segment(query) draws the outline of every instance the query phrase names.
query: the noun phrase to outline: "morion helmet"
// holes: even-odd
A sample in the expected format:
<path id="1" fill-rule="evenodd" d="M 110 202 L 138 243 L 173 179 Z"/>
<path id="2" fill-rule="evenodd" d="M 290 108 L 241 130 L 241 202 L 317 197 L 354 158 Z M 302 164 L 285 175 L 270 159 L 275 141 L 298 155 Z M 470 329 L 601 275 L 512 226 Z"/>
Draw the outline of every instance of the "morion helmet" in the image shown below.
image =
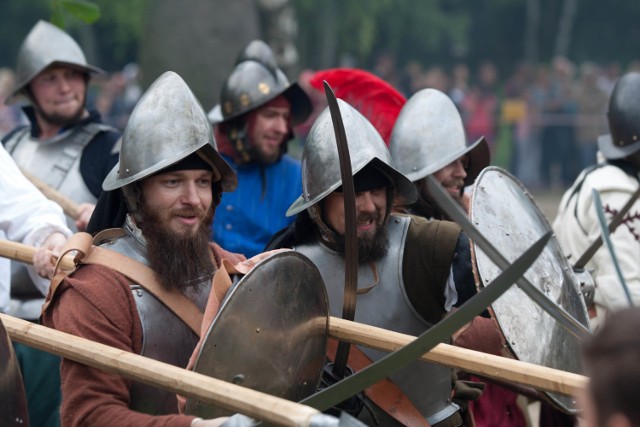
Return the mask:
<path id="1" fill-rule="evenodd" d="M 220 178 L 223 191 L 233 191 L 237 185 L 237 178 L 235 173 L 219 154 L 211 126 L 202 107 L 183 79 L 176 73 L 169 71 L 161 75 L 149 88 L 141 98 L 132 112 L 123 134 L 119 161 L 104 180 L 103 190 L 113 190 L 125 187 L 150 176 L 196 153 L 214 168 Z M 136 200 L 129 200 L 130 195 L 125 191 L 129 208 L 135 210 Z"/>
<path id="2" fill-rule="evenodd" d="M 612 160 L 624 158 L 640 150 L 640 73 L 632 72 L 624 75 L 617 81 L 611 95 L 607 114 L 610 134 L 599 137 L 598 142 L 599 149 L 606 158 Z"/>
<path id="3" fill-rule="evenodd" d="M 20 47 L 17 61 L 16 72 L 17 84 L 13 91 L 7 98 L 7 103 L 13 102 L 15 98 L 31 81 L 37 75 L 51 65 L 61 65 L 73 67 L 79 69 L 83 72 L 105 74 L 102 69 L 88 64 L 82 50 L 75 40 L 62 30 L 54 25 L 44 21 L 39 21 L 31 30 Z"/>
<path id="4" fill-rule="evenodd" d="M 469 163 L 465 185 L 471 184 L 483 168 L 489 165 L 490 159 L 489 146 L 483 137 L 467 146 L 465 131 L 461 117 L 454 103 L 446 94 L 434 89 L 423 89 L 412 96 L 403 107 L 392 131 L 390 146 L 390 150 L 394 166 L 402 173 L 414 182 L 436 172 L 462 156 L 468 153 Z"/>
<path id="5" fill-rule="evenodd" d="M 272 50 L 264 41 L 254 40 L 241 52 L 236 61 L 234 69 L 224 83 L 220 95 L 220 109 L 223 123 L 239 117 L 248 112 L 253 110 L 282 95 L 290 102 L 293 125 L 303 122 L 311 114 L 311 102 L 308 96 L 297 83 L 290 83 L 282 70 L 278 67 Z"/>
<path id="6" fill-rule="evenodd" d="M 291 216 L 318 203 L 328 195 L 342 185 L 339 158 L 334 130 L 328 106 L 318 117 L 311 129 L 304 146 L 302 158 L 302 181 L 303 193 L 290 207 L 287 212 L 287 216 Z M 369 121 L 354 108 L 339 98 L 338 103 L 346 134 L 351 160 L 352 172 L 354 176 L 365 167 L 370 164 L 378 169 L 390 179 L 395 185 L 397 195 L 408 203 L 414 202 L 417 198 L 417 191 L 413 183 L 391 166 L 391 157 L 381 136 Z"/>

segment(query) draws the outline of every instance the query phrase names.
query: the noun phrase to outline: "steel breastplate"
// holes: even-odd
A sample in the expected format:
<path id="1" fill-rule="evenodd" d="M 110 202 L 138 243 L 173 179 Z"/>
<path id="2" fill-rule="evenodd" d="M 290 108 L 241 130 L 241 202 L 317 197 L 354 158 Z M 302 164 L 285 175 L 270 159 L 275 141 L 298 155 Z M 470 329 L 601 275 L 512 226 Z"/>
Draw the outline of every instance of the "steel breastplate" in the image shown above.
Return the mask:
<path id="1" fill-rule="evenodd" d="M 83 126 L 77 126 L 45 141 L 40 141 L 32 138 L 28 127 L 16 132 L 11 139 L 5 142 L 5 147 L 20 167 L 29 172 L 77 203 L 96 203 L 96 197 L 90 192 L 81 175 L 79 165 L 81 156 L 84 149 L 99 132 L 113 129 L 105 125 L 98 123 L 90 123 Z"/>
<path id="2" fill-rule="evenodd" d="M 199 339 L 188 326 L 184 323 L 160 301 L 142 287 L 132 282 L 130 286 L 138 312 L 142 327 L 143 335 L 143 343 L 140 355 L 179 367 L 185 368 L 194 349 Z M 130 390 L 130 408 L 137 411 L 155 415 L 178 413 L 176 394 L 133 381 Z M 146 248 L 143 243 L 130 233 L 125 236 L 108 242 L 101 246 L 127 256 L 147 265 Z M 206 286 L 200 286 L 196 296 L 192 298 L 198 306 L 203 307 L 206 303 L 210 290 L 210 283 Z"/>
<path id="3" fill-rule="evenodd" d="M 5 147 L 20 167 L 38 178 L 50 186 L 77 203 L 96 203 L 96 198 L 89 190 L 81 176 L 79 164 L 83 150 L 99 131 L 111 128 L 94 122 L 83 126 L 73 128 L 45 141 L 39 141 L 32 138 L 30 134 L 30 126 L 18 131 L 5 143 Z M 11 292 L 13 298 L 23 301 L 35 299 L 45 300 L 33 283 L 24 264 L 16 262 L 11 262 Z M 67 218 L 67 225 L 73 232 L 77 231 L 74 220 Z M 40 313 L 34 313 L 36 319 Z"/>
<path id="4" fill-rule="evenodd" d="M 431 324 L 419 316 L 409 301 L 405 291 L 402 270 L 405 243 L 411 218 L 392 215 L 387 226 L 389 241 L 388 255 L 374 264 L 378 275 L 378 284 L 366 293 L 357 295 L 355 321 L 361 323 L 416 336 L 424 332 Z M 451 402 L 451 383 L 452 369 L 424 362 L 414 362 L 389 377 L 403 392 L 432 425 L 453 415 L 460 408 Z M 295 249 L 312 260 L 320 271 L 327 290 L 331 315 L 340 317 L 342 313 L 345 270 L 344 257 L 317 241 L 298 246 Z M 367 264 L 358 266 L 358 289 L 369 288 L 375 281 L 375 275 L 372 267 Z M 374 362 L 384 357 L 387 353 L 363 347 L 358 347 Z"/>

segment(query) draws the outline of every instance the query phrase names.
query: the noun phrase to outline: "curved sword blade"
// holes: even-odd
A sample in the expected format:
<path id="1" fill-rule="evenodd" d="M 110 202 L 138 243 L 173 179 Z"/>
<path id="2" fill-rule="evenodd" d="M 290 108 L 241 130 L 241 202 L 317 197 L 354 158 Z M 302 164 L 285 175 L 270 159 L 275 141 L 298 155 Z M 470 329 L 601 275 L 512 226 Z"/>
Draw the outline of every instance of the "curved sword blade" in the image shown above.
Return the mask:
<path id="1" fill-rule="evenodd" d="M 345 278 L 343 308 L 342 319 L 353 320 L 355 315 L 357 283 L 358 250 L 357 243 L 356 210 L 355 194 L 349 149 L 344 126 L 336 97 L 328 83 L 323 81 L 324 88 L 334 129 L 339 158 L 344 202 L 345 228 Z M 344 377 L 345 370 L 351 344 L 340 341 L 338 345 L 333 368 L 333 373 L 340 378 Z"/>
<path id="2" fill-rule="evenodd" d="M 442 186 L 431 174 L 427 178 L 427 186 L 430 193 L 443 211 L 458 224 L 460 225 L 474 243 L 478 245 L 481 249 L 500 269 L 504 270 L 510 264 L 507 260 L 477 229 L 468 218 L 467 215 Z M 591 335 L 590 330 L 574 318 L 574 317 L 552 301 L 541 291 L 536 287 L 525 277 L 521 277 L 516 284 L 535 302 L 564 327 L 578 338 L 583 339 Z"/>
<path id="3" fill-rule="evenodd" d="M 305 399 L 301 403 L 323 411 L 339 403 L 379 381 L 417 359 L 440 343 L 445 341 L 454 333 L 481 313 L 505 292 L 534 262 L 542 252 L 551 236 L 551 231 L 543 236 L 512 264 L 505 269 L 497 278 L 465 303 L 456 311 L 442 320 L 422 334 L 412 342 L 404 347 L 388 355 L 355 374 Z"/>
<path id="4" fill-rule="evenodd" d="M 617 274 L 618 278 L 628 300 L 629 306 L 634 306 L 630 291 L 623 276 L 613 244 L 610 238 L 609 229 L 607 226 L 606 220 L 599 192 L 594 188 L 592 191 L 592 198 L 594 202 L 599 224 L 601 229 L 601 241 L 605 241 L 609 253 Z"/>

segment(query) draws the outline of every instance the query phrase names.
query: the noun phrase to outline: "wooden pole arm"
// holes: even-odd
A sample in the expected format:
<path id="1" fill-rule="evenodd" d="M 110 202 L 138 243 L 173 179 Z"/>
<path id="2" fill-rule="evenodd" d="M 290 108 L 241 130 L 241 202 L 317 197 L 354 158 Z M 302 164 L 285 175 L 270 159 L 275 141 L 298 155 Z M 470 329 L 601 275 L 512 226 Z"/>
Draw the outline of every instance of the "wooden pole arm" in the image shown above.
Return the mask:
<path id="1" fill-rule="evenodd" d="M 33 257 L 38 248 L 27 245 L 6 240 L 0 240 L 0 257 L 6 258 L 32 265 L 33 263 Z M 63 259 L 60 265 L 61 270 L 70 270 L 74 268 L 73 256 L 67 255 Z"/>
<path id="2" fill-rule="evenodd" d="M 74 220 L 78 218 L 79 214 L 79 209 L 78 204 L 56 190 L 32 174 L 21 168 L 21 171 L 26 178 L 30 181 L 49 199 L 61 206 L 65 214 Z"/>
<path id="3" fill-rule="evenodd" d="M 96 368 L 189 397 L 280 426 L 309 426 L 311 418 L 319 413 L 316 409 L 200 374 L 59 331 L 0 313 L 0 318 L 11 340 Z"/>
<path id="4" fill-rule="evenodd" d="M 588 381 L 587 377 L 577 374 L 480 352 L 445 344 L 440 344 L 420 358 L 423 360 L 459 369 L 485 377 L 491 378 L 505 382 L 512 382 L 537 389 L 574 396 L 585 387 Z M 332 337 L 371 348 L 389 352 L 394 351 L 413 341 L 416 337 L 345 320 L 331 316 L 330 321 L 329 333 Z"/>
<path id="5" fill-rule="evenodd" d="M 482 376 L 505 382 L 511 382 L 541 390 L 576 396 L 577 392 L 585 387 L 588 379 L 581 375 L 507 358 L 444 344 L 440 344 L 423 356 L 423 360 L 462 370 Z M 351 343 L 389 352 L 394 351 L 412 341 L 415 337 L 359 323 L 331 317 L 329 331 L 331 337 Z M 36 249 L 30 246 L 8 241 L 0 241 L 0 256 L 31 264 Z M 70 270 L 74 267 L 72 256 L 66 255 L 61 265 L 63 270 Z"/>

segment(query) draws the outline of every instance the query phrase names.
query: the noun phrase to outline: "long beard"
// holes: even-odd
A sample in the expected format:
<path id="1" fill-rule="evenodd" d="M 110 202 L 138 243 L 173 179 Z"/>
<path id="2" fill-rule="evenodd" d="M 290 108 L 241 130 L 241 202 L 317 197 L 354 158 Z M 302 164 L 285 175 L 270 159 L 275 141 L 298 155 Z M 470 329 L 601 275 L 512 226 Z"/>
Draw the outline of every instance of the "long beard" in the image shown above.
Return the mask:
<path id="1" fill-rule="evenodd" d="M 203 220 L 195 233 L 183 235 L 175 232 L 163 224 L 162 219 L 157 213 L 141 208 L 144 220 L 141 229 L 147 242 L 147 255 L 151 267 L 156 273 L 158 279 L 165 288 L 185 291 L 198 285 L 210 282 L 215 270 L 209 246 L 210 232 L 214 211 L 213 206 L 203 216 Z"/>
<path id="2" fill-rule="evenodd" d="M 387 254 L 389 246 L 388 234 L 385 225 L 380 225 L 377 229 L 374 235 L 370 238 L 358 237 L 358 263 L 361 264 L 378 261 Z M 335 250 L 340 253 L 345 254 L 345 236 L 336 233 L 335 242 Z M 379 219 L 374 219 L 375 221 L 379 221 Z"/>

